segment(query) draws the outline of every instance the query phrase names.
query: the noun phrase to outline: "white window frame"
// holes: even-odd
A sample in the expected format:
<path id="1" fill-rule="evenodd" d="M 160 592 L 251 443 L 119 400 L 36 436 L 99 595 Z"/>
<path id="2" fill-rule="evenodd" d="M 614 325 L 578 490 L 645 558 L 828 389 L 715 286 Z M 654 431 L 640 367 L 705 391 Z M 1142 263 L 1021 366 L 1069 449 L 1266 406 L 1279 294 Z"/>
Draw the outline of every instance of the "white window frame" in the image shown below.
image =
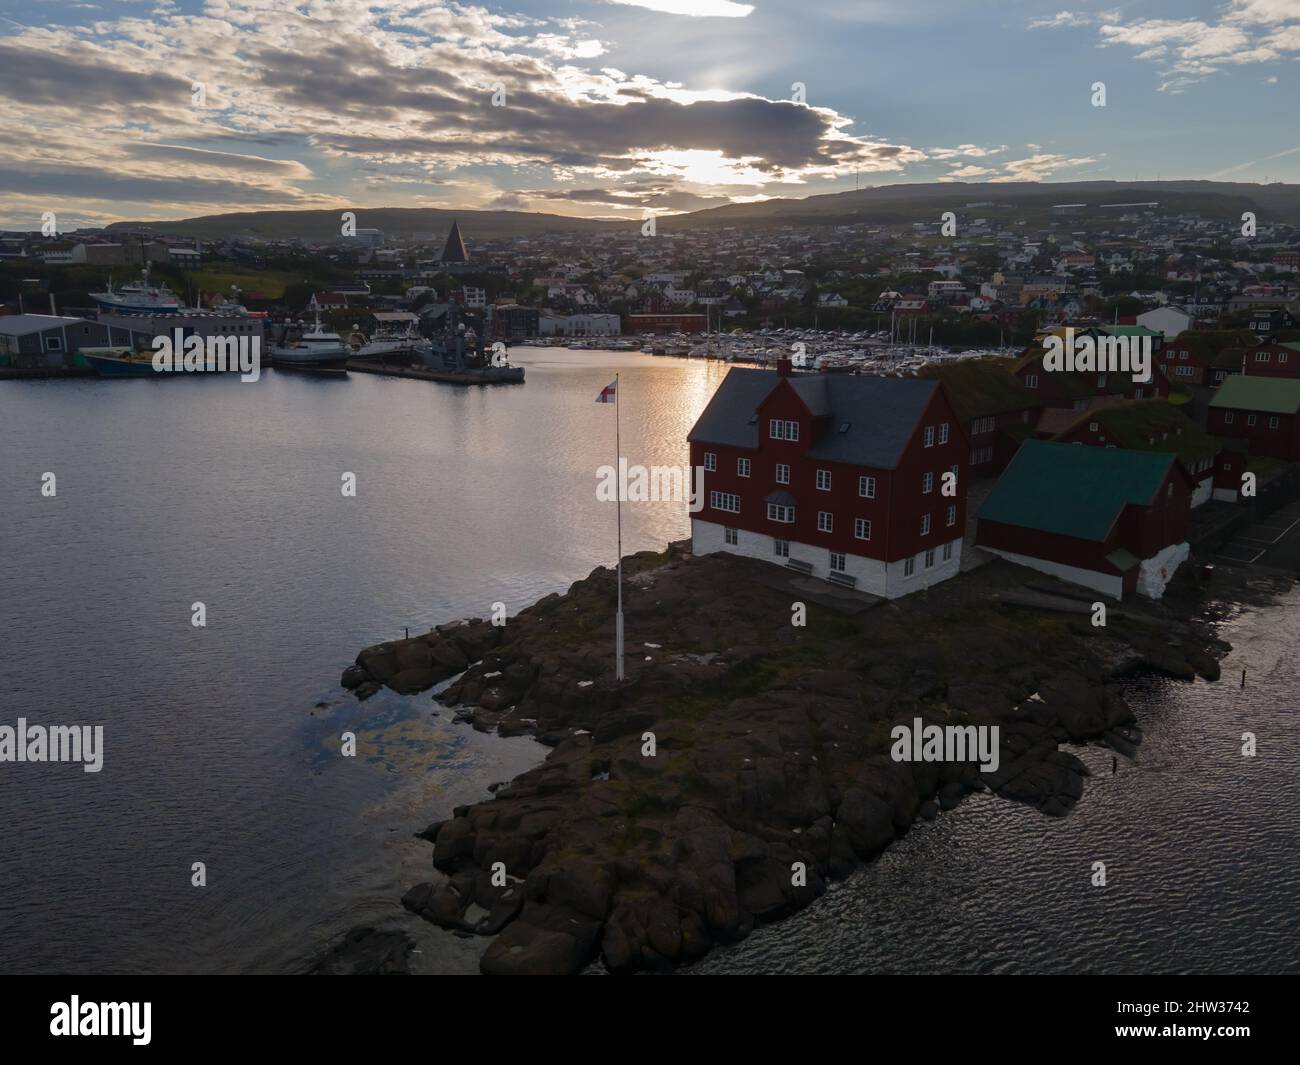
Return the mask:
<path id="1" fill-rule="evenodd" d="M 740 513 L 740 496 L 734 493 L 729 493 L 715 490 L 710 492 L 710 508 L 716 510 L 728 513 Z M 725 505 L 731 503 L 735 505 Z"/>
<path id="2" fill-rule="evenodd" d="M 929 535 L 931 528 L 931 515 L 927 513 L 922 516 L 920 536 L 924 536 Z"/>
<path id="3" fill-rule="evenodd" d="M 790 482 L 790 476 L 791 470 L 789 464 L 777 463 L 775 469 L 775 477 L 776 483 L 788 485 Z"/>
<path id="4" fill-rule="evenodd" d="M 795 519 L 795 507 L 782 504 L 772 503 L 768 503 L 768 511 L 767 509 L 768 520 L 784 524 L 793 524 Z"/>
<path id="5" fill-rule="evenodd" d="M 739 457 L 737 460 L 737 476 L 747 478 L 751 476 L 752 466 L 752 460 L 746 457 Z"/>
<path id="6" fill-rule="evenodd" d="M 864 498 L 872 499 L 876 498 L 876 477 L 868 475 L 861 475 L 859 478 L 859 497 Z"/>
<path id="7" fill-rule="evenodd" d="M 854 531 L 856 540 L 870 541 L 871 537 L 871 520 L 866 518 L 856 518 Z"/>
<path id="8" fill-rule="evenodd" d="M 833 533 L 833 513 L 826 511 L 818 511 L 818 532 Z"/>
<path id="9" fill-rule="evenodd" d="M 816 469 L 816 490 L 829 492 L 831 490 L 832 478 L 831 471 L 823 469 Z"/>
<path id="10" fill-rule="evenodd" d="M 710 452 L 704 453 L 704 467 L 707 472 L 712 472 L 716 471 L 717 465 L 717 458 L 716 453 Z"/>

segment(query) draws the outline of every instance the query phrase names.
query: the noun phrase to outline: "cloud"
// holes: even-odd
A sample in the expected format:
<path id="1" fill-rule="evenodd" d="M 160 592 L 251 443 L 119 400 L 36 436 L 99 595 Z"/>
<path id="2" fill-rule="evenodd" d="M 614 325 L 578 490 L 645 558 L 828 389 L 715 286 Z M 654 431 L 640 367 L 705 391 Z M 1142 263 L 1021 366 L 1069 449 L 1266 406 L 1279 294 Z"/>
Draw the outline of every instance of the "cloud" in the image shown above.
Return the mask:
<path id="1" fill-rule="evenodd" d="M 699 17 L 722 17 L 741 18 L 746 17 L 754 11 L 753 5 L 733 2 L 729 0 L 608 0 L 608 2 L 625 6 L 636 6 L 663 13 Z"/>
<path id="2" fill-rule="evenodd" d="M 1175 95 L 1229 67 L 1266 63 L 1288 58 L 1288 53 L 1300 52 L 1300 0 L 1231 0 L 1227 8 L 1213 21 L 1197 18 L 1148 18 L 1124 19 L 1116 11 L 1093 16 L 1062 11 L 1053 17 L 1031 20 L 1030 28 L 1096 26 L 1100 44 L 1104 47 L 1118 46 L 1136 49 L 1136 58 L 1153 63 L 1161 79 L 1157 91 Z"/>

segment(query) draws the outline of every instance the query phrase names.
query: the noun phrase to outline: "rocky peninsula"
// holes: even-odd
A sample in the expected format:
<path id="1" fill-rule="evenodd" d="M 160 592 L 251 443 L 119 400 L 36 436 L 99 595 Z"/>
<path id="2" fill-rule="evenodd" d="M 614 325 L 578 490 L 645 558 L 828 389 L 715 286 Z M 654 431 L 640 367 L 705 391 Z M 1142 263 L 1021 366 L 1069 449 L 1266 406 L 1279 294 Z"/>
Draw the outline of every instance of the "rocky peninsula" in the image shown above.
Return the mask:
<path id="1" fill-rule="evenodd" d="M 1104 626 L 1094 624 L 1091 593 L 999 560 L 893 603 L 845 592 L 764 562 L 725 555 L 694 557 L 680 544 L 623 560 L 627 680 L 613 680 L 614 571 L 605 567 L 496 626 L 478 618 L 439 626 L 425 635 L 365 648 L 341 681 L 363 699 L 383 685 L 408 695 L 444 685 L 436 697 L 472 728 L 508 735 L 529 732 L 553 749 L 544 763 L 418 834 L 432 844 L 435 875 L 406 892 L 405 908 L 451 931 L 493 937 L 480 964 L 487 973 L 574 973 L 599 956 L 612 972 L 671 968 L 803 907 L 909 829 L 981 789 L 1036 806 L 1045 816 L 1063 816 L 1082 795 L 1087 769 L 1060 744 L 1105 743 L 1124 755 L 1134 753 L 1141 734 L 1121 694 L 1120 679 L 1139 669 L 1215 681 L 1222 652 L 1206 590 L 1185 565 L 1161 602 L 1109 603 Z M 973 762 L 895 762 L 890 755 L 890 728 L 919 719 L 930 725 L 999 725 L 998 770 L 983 774 Z M 796 601 L 806 607 L 806 625 L 791 624 Z"/>

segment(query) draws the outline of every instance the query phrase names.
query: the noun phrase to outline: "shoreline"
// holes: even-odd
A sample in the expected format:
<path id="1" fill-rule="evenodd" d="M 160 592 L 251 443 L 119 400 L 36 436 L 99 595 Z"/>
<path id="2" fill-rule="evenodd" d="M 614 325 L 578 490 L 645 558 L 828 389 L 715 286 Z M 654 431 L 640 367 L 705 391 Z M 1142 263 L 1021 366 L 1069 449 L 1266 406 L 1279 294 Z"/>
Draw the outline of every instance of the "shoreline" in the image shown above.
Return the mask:
<path id="1" fill-rule="evenodd" d="M 1218 659 L 1227 649 L 1213 627 L 1236 603 L 1272 599 L 1225 575 L 1212 589 L 1197 583 L 1185 565 L 1162 600 L 1110 604 L 1106 628 L 1091 625 L 1091 593 L 999 560 L 898 602 L 865 601 L 759 561 L 723 555 L 694 557 L 679 544 L 624 559 L 629 679 L 620 687 L 612 679 L 614 572 L 601 567 L 562 594 L 548 595 L 498 628 L 478 619 L 442 625 L 425 635 L 367 647 L 342 679 L 362 700 L 383 685 L 408 695 L 442 685 L 438 700 L 478 731 L 532 735 L 553 749 L 543 763 L 417 834 L 433 844 L 434 878 L 413 886 L 401 900 L 407 910 L 457 934 L 493 937 L 480 963 L 483 972 L 575 973 L 599 956 L 612 972 L 673 968 L 804 907 L 908 830 L 980 789 L 1036 806 L 1046 816 L 1063 816 L 1082 795 L 1087 769 L 1060 744 L 1100 743 L 1131 758 L 1142 738 L 1119 687 L 1132 673 L 1150 669 L 1178 679 L 1218 679 Z M 888 730 L 919 717 L 931 725 L 999 725 L 1001 762 L 995 773 L 980 773 L 974 763 L 892 762 Z M 789 625 L 793 600 L 809 604 L 806 629 Z M 803 861 L 807 879 L 796 887 L 790 869 Z M 646 734 L 654 733 L 655 753 L 646 757 Z"/>

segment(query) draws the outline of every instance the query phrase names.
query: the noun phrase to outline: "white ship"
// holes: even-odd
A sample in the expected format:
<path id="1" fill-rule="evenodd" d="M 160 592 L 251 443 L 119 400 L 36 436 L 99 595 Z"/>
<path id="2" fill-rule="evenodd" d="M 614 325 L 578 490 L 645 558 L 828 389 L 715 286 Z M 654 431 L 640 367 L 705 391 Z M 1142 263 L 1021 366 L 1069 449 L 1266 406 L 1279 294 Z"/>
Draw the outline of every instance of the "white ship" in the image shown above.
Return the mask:
<path id="1" fill-rule="evenodd" d="M 299 331 L 296 337 L 282 342 L 271 347 L 271 363 L 276 369 L 295 370 L 318 373 L 347 374 L 347 362 L 352 353 L 339 334 L 324 330 L 317 310 L 314 328 L 308 332 Z"/>
<path id="2" fill-rule="evenodd" d="M 137 313 L 178 311 L 182 306 L 178 298 L 167 288 L 166 284 L 154 285 L 149 284 L 149 267 L 147 263 L 142 272 L 141 280 L 122 285 L 115 289 L 110 276 L 106 291 L 89 294 L 102 309 Z"/>

